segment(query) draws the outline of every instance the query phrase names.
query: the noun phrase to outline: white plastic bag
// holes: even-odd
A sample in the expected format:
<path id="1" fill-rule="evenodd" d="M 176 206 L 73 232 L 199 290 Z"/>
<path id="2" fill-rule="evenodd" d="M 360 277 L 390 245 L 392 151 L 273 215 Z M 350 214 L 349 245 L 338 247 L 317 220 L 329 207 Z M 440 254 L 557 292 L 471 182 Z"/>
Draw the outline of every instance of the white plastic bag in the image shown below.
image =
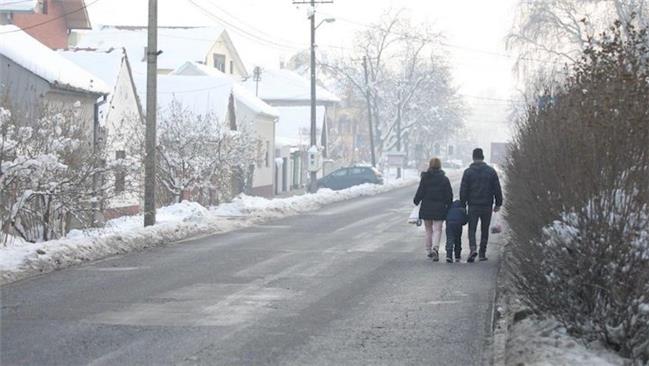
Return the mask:
<path id="1" fill-rule="evenodd" d="M 416 224 L 417 226 L 421 226 L 421 221 L 419 218 L 420 205 L 416 205 L 412 210 L 408 219 L 408 223 L 412 224 Z"/>
<path id="2" fill-rule="evenodd" d="M 492 217 L 491 228 L 490 230 L 492 234 L 497 234 L 502 233 L 503 229 L 501 221 L 500 215 L 497 211 L 496 213 L 494 213 Z"/>

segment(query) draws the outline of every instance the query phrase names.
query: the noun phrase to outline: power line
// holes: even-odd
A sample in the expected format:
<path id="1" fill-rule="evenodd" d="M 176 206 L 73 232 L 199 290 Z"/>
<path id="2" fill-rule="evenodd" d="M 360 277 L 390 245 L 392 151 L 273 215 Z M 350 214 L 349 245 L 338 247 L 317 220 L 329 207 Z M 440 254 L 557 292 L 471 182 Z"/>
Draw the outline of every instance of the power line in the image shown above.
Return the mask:
<path id="1" fill-rule="evenodd" d="M 102 0 L 95 0 L 88 4 L 85 4 L 81 7 L 61 15 L 33 25 L 10 31 L 0 32 L 0 35 L 5 34 L 23 31 L 41 26 L 50 23 L 67 16 L 81 11 L 86 9 L 90 6 Z"/>
<path id="2" fill-rule="evenodd" d="M 282 49 L 291 50 L 295 50 L 297 47 L 281 43 L 268 38 L 260 37 L 238 26 L 213 13 L 213 12 L 198 4 L 193 0 L 187 0 L 189 3 L 198 9 L 206 15 L 226 25 L 231 29 L 238 31 L 240 35 L 250 39 L 278 47 Z M 298 46 L 299 49 L 303 48 L 302 46 Z"/>

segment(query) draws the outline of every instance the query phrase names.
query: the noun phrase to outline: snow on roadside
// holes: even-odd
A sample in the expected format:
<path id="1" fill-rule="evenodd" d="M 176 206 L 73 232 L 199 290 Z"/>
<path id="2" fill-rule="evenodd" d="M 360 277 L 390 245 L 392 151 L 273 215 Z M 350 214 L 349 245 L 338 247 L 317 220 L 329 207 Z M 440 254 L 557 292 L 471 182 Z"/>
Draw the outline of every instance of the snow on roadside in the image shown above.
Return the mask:
<path id="1" fill-rule="evenodd" d="M 511 325 L 507 350 L 507 365 L 539 366 L 543 365 L 554 366 L 620 366 L 625 365 L 625 360 L 616 354 L 595 343 L 589 344 L 588 348 L 578 340 L 569 335 L 566 330 L 558 321 L 551 319 L 543 320 L 531 317 Z"/>
<path id="2" fill-rule="evenodd" d="M 414 184 L 418 180 L 417 176 L 397 181 L 390 181 L 383 185 L 365 184 L 338 191 L 322 189 L 315 194 L 308 194 L 284 198 L 268 199 L 243 195 L 229 203 L 208 209 L 195 202 L 185 202 L 161 208 L 157 212 L 157 224 L 146 228 L 142 227 L 143 215 L 123 217 L 108 221 L 103 229 L 72 230 L 66 238 L 39 243 L 29 243 L 11 237 L 3 247 L 0 243 L 0 284 L 5 284 L 40 273 L 44 273 L 113 255 L 121 254 L 170 243 L 189 238 L 229 231 L 253 225 L 267 220 L 296 215 L 301 213 L 315 210 L 325 205 L 364 196 L 370 196 Z"/>

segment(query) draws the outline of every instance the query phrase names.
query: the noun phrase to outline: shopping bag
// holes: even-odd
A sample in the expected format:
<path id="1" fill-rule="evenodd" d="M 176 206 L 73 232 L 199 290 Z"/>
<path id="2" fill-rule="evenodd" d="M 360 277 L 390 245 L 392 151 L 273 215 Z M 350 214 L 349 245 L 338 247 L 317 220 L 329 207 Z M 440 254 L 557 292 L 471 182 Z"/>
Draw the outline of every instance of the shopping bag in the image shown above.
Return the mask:
<path id="1" fill-rule="evenodd" d="M 421 226 L 421 221 L 419 218 L 419 213 L 420 207 L 421 206 L 417 205 L 412 210 L 408 219 L 408 223 L 412 224 L 416 224 L 417 226 Z"/>
<path id="2" fill-rule="evenodd" d="M 502 233 L 503 229 L 501 221 L 501 215 L 498 213 L 494 213 L 493 217 L 492 218 L 492 223 L 491 228 L 490 230 L 492 234 L 497 234 Z"/>

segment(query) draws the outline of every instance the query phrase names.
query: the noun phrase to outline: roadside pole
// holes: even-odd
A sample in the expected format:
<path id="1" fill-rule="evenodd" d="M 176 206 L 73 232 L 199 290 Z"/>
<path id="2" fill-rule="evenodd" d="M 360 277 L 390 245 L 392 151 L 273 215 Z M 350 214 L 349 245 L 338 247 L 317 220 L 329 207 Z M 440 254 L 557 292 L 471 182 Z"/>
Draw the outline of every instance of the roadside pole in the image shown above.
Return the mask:
<path id="1" fill-rule="evenodd" d="M 155 224 L 156 220 L 155 193 L 156 161 L 156 123 L 157 103 L 156 99 L 157 93 L 157 9 L 157 0 L 149 0 L 148 36 L 147 59 L 147 87 L 146 104 L 145 163 L 144 211 L 144 226 L 150 226 Z"/>

